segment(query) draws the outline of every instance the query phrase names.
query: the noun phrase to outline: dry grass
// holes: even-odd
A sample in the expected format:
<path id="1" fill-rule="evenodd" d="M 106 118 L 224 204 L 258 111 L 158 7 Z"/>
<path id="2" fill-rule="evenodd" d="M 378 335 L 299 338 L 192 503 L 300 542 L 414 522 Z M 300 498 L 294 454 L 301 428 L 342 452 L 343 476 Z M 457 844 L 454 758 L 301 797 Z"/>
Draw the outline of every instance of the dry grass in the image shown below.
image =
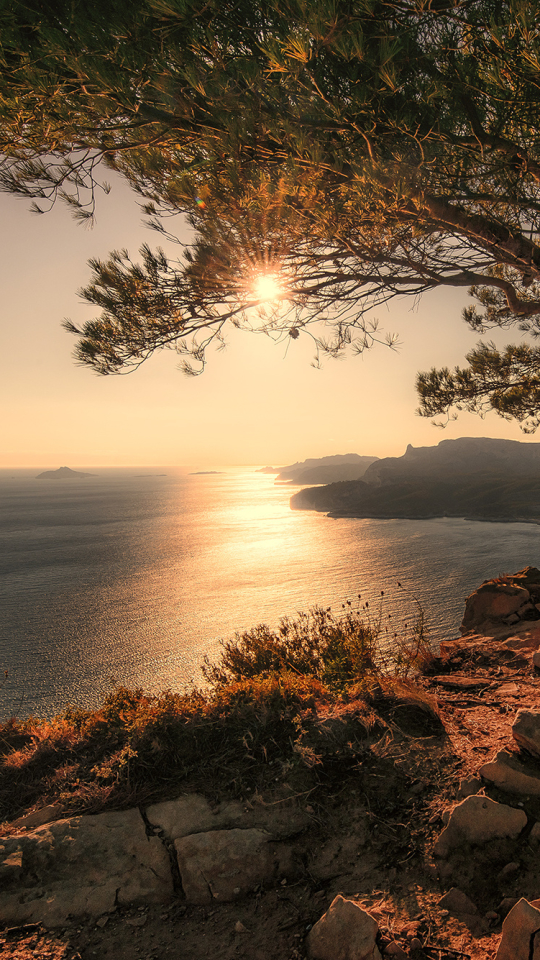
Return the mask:
<path id="1" fill-rule="evenodd" d="M 70 710 L 52 720 L 10 720 L 0 728 L 0 820 L 10 819 L 32 806 L 57 801 L 68 811 L 88 811 L 132 805 L 173 794 L 186 785 L 215 792 L 230 791 L 238 793 L 276 778 L 276 771 L 293 767 L 314 768 L 325 762 L 323 727 L 330 717 L 348 711 L 347 723 L 353 723 L 350 741 L 360 744 L 379 716 L 393 723 L 398 712 L 420 714 L 434 726 L 437 711 L 407 678 L 422 664 L 427 648 L 422 622 L 394 648 L 396 656 L 390 658 L 380 617 L 373 622 L 349 603 L 340 617 L 319 608 L 282 622 L 277 632 L 261 625 L 224 644 L 217 664 L 206 661 L 202 670 L 208 686 L 182 694 L 166 691 L 156 696 L 118 686 L 95 711 Z"/>

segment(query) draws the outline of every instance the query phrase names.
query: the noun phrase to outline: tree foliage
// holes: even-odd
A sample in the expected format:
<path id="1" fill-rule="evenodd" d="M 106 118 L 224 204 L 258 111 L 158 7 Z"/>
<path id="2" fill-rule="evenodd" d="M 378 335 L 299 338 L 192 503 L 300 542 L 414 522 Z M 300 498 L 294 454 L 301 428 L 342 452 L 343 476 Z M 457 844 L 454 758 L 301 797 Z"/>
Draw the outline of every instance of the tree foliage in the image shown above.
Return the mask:
<path id="1" fill-rule="evenodd" d="M 349 343 L 359 352 L 379 338 L 372 308 L 398 295 L 416 296 L 441 286 L 468 287 L 476 304 L 465 310 L 465 321 L 477 332 L 510 325 L 534 337 L 540 332 L 540 146 L 538 130 L 540 99 L 540 30 L 533 0 L 315 0 L 142 0 L 83 3 L 79 0 L 6 0 L 0 14 L 0 175 L 2 188 L 30 197 L 43 211 L 60 197 L 82 218 L 92 217 L 103 166 L 121 173 L 142 198 L 146 215 L 163 235 L 174 238 L 173 216 L 187 215 L 195 240 L 174 259 L 145 247 L 137 264 L 122 250 L 92 264 L 93 280 L 82 293 L 103 312 L 80 330 L 77 356 L 102 373 L 118 372 L 144 360 L 154 349 L 167 346 L 201 364 L 209 341 L 222 339 L 228 322 L 292 340 L 307 331 L 320 349 L 336 353 Z M 490 408 L 532 430 L 538 425 L 539 353 L 532 345 L 511 346 L 503 354 L 487 343 L 467 356 L 468 368 L 419 374 L 420 412 L 430 417 L 463 406 L 478 413 Z M 278 286 L 272 297 L 258 295 L 254 281 L 261 273 L 273 276 Z"/>

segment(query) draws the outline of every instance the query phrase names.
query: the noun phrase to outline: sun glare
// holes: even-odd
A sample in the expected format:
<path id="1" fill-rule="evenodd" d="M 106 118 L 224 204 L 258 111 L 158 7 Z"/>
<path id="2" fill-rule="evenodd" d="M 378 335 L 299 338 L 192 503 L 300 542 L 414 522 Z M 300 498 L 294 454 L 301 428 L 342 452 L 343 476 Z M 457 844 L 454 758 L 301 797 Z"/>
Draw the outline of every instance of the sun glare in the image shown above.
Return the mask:
<path id="1" fill-rule="evenodd" d="M 283 291 L 275 275 L 269 274 L 262 274 L 256 278 L 253 288 L 256 299 L 265 301 L 279 299 Z"/>

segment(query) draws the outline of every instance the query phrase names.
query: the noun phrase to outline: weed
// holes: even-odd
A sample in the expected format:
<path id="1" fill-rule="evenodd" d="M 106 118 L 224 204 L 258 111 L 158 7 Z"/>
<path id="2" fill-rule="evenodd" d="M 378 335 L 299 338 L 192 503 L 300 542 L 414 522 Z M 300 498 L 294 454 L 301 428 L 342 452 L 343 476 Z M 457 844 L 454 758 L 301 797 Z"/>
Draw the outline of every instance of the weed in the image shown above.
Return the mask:
<path id="1" fill-rule="evenodd" d="M 349 600 L 340 615 L 319 607 L 283 620 L 275 631 L 262 624 L 222 644 L 218 662 L 203 661 L 202 672 L 207 685 L 180 694 L 167 690 L 157 696 L 119 685 L 96 711 L 69 709 L 52 720 L 10 720 L 0 727 L 0 817 L 11 817 L 32 805 L 56 801 L 67 811 L 88 811 L 132 805 L 177 795 L 180 789 L 203 789 L 218 794 L 226 790 L 242 794 L 247 784 L 256 788 L 275 779 L 276 770 L 311 772 L 339 749 L 357 755 L 351 745 L 365 740 L 368 726 L 359 704 L 366 704 L 366 715 L 385 714 L 378 707 L 384 702 L 393 711 L 413 694 L 398 687 L 421 664 L 427 649 L 421 607 L 417 623 L 405 631 L 399 642 L 383 628 L 383 594 L 379 611 L 374 615 L 367 604 L 355 611 Z M 342 748 L 335 739 L 338 728 L 348 732 Z M 348 719 L 339 718 L 339 710 L 345 711 Z"/>

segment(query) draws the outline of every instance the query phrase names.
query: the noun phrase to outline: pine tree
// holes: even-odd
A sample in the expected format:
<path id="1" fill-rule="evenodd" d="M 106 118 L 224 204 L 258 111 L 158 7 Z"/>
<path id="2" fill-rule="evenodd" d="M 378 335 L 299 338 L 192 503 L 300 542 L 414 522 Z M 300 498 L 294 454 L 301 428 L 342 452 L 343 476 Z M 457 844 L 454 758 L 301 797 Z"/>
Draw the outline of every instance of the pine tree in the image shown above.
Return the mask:
<path id="1" fill-rule="evenodd" d="M 146 247 L 138 264 L 123 250 L 93 264 L 93 278 L 83 294 L 102 314 L 79 330 L 78 358 L 106 374 L 141 362 L 157 348 L 171 346 L 190 360 L 203 365 L 207 343 L 223 337 L 229 322 L 280 338 L 310 333 L 319 349 L 335 354 L 348 344 L 360 352 L 380 338 L 370 311 L 383 301 L 444 286 L 468 287 L 476 304 L 465 311 L 464 320 L 478 332 L 511 325 L 535 338 L 540 332 L 540 149 L 538 126 L 540 99 L 540 34 L 533 0 L 258 0 L 143 0 L 81 3 L 6 0 L 0 13 L 0 181 L 2 188 L 28 196 L 43 211 L 60 198 L 82 219 L 93 216 L 104 167 L 117 171 L 144 200 L 146 212 L 158 231 L 171 236 L 174 215 L 187 216 L 196 238 L 176 261 Z M 533 430 L 539 424 L 540 354 L 530 343 L 500 352 L 482 342 L 467 358 L 469 367 L 419 374 L 420 412 L 430 417 L 462 406 L 479 413 L 491 408 Z M 272 294 L 261 294 L 254 281 L 263 273 L 276 282 Z"/>

